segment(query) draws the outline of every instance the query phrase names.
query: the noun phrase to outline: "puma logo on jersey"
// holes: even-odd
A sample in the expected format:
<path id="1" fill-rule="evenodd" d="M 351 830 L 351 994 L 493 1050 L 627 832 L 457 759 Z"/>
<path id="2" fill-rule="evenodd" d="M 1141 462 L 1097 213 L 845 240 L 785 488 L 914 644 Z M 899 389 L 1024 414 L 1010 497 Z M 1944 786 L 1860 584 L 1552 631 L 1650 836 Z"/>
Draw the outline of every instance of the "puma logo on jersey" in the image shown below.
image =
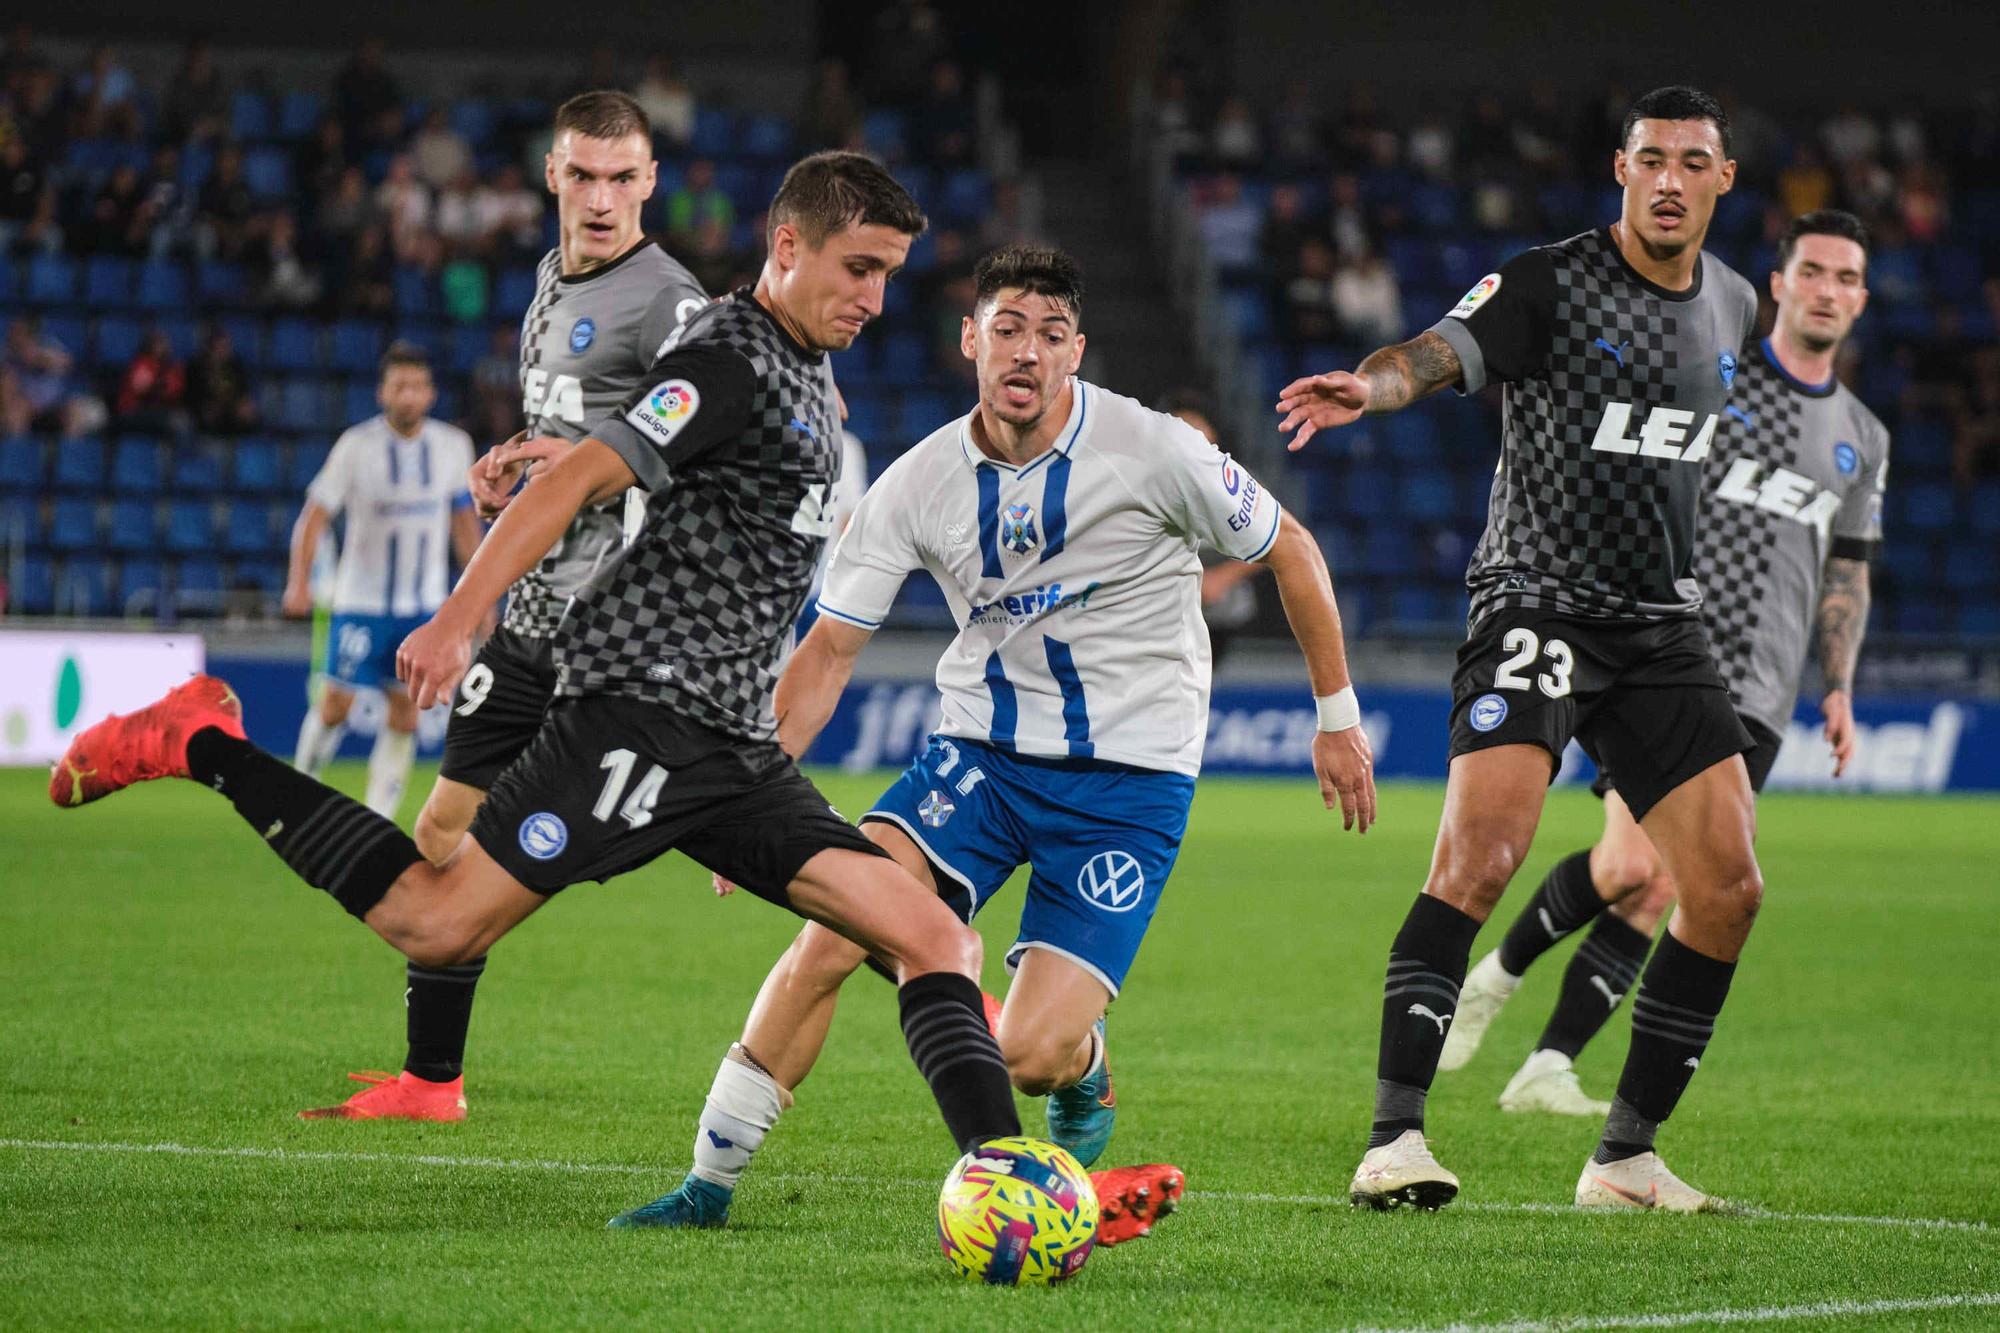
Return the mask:
<path id="1" fill-rule="evenodd" d="M 1615 346 L 1604 337 L 1600 336 L 1595 341 L 1594 345 L 1610 353 L 1621 369 L 1625 366 L 1624 352 L 1630 348 L 1630 342 L 1621 342 Z"/>
<path id="2" fill-rule="evenodd" d="M 1411 1016 L 1420 1016 L 1428 1019 L 1436 1024 L 1440 1035 L 1444 1035 L 1446 1023 L 1455 1015 L 1450 1013 L 1440 1015 L 1426 1005 L 1420 1004 L 1412 1004 L 1406 1012 Z"/>
<path id="3" fill-rule="evenodd" d="M 1812 479 L 1778 466 L 1765 475 L 1762 464 L 1752 459 L 1740 458 L 1732 462 L 1716 492 L 1719 498 L 1758 509 L 1817 528 L 1823 541 L 1843 501 L 1838 494 L 1820 489 Z"/>
<path id="4" fill-rule="evenodd" d="M 1688 444 L 1688 428 L 1695 422 L 1696 414 L 1682 409 L 1656 407 L 1649 409 L 1636 439 L 1629 436 L 1636 408 L 1630 403 L 1608 402 L 1591 446 L 1594 451 L 1695 462 L 1708 457 L 1717 422 L 1716 414 L 1708 414 Z"/>
<path id="5" fill-rule="evenodd" d="M 1593 974 L 1590 978 L 1591 985 L 1605 997 L 1608 1009 L 1616 1009 L 1622 998 L 1622 992 L 1614 992 L 1601 975 Z"/>

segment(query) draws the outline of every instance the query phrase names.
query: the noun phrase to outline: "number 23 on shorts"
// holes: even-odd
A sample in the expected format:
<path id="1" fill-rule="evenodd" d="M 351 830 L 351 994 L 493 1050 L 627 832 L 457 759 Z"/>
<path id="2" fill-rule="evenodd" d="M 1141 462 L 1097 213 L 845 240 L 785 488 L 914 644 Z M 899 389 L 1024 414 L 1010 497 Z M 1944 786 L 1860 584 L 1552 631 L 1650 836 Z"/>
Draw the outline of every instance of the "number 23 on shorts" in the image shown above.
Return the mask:
<path id="1" fill-rule="evenodd" d="M 1523 627 L 1508 630 L 1503 639 L 1504 650 L 1510 654 L 1497 666 L 1493 684 L 1496 689 L 1523 690 L 1536 687 L 1548 698 L 1562 698 L 1570 693 L 1574 658 L 1570 647 L 1564 640 L 1553 638 L 1542 641 L 1533 630 Z M 1548 665 L 1548 671 L 1536 673 L 1531 680 L 1523 671 L 1532 669 L 1537 659 L 1544 657 Z"/>

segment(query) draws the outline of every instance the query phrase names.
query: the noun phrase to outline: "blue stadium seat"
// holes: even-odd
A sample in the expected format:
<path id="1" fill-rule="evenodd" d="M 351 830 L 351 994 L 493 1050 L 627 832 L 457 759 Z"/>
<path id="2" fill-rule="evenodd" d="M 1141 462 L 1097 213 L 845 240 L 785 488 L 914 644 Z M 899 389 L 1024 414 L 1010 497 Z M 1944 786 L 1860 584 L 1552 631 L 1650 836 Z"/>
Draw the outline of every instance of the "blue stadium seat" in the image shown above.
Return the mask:
<path id="1" fill-rule="evenodd" d="M 296 445 L 292 452 L 289 479 L 290 489 L 301 494 L 306 490 L 324 465 L 331 449 L 330 442 L 315 441 Z"/>
<path id="2" fill-rule="evenodd" d="M 158 558 L 150 556 L 134 556 L 121 562 L 115 597 L 117 613 L 128 615 L 155 614 L 161 609 L 165 581 L 163 564 Z"/>
<path id="3" fill-rule="evenodd" d="M 343 392 L 340 419 L 343 424 L 351 424 L 371 418 L 380 411 L 377 386 L 375 380 L 356 378 L 346 382 Z M 433 414 L 440 415 L 434 405 Z"/>
<path id="4" fill-rule="evenodd" d="M 230 586 L 256 589 L 274 601 L 281 596 L 287 575 L 286 564 L 275 560 L 241 560 L 232 562 L 228 575 Z"/>
<path id="5" fill-rule="evenodd" d="M 719 158 L 729 155 L 732 146 L 734 123 L 731 113 L 726 110 L 710 106 L 698 107 L 692 136 L 689 145 L 689 151 L 700 157 Z"/>
<path id="6" fill-rule="evenodd" d="M 323 381 L 316 378 L 301 377 L 287 380 L 282 387 L 282 402 L 278 423 L 281 428 L 293 430 L 325 429 L 329 424 L 327 399 Z"/>
<path id="7" fill-rule="evenodd" d="M 158 542 L 158 507 L 154 499 L 129 496 L 114 501 L 110 514 L 107 540 L 111 551 L 124 553 L 143 553 L 156 550 Z"/>
<path id="8" fill-rule="evenodd" d="M 140 320 L 125 316 L 106 316 L 98 321 L 95 342 L 95 360 L 102 366 L 121 368 L 128 365 L 137 355 L 145 333 L 145 326 Z"/>
<path id="9" fill-rule="evenodd" d="M 132 260 L 110 255 L 93 255 L 86 261 L 81 299 L 85 307 L 101 309 L 125 308 L 133 302 L 136 268 Z"/>
<path id="10" fill-rule="evenodd" d="M 959 415 L 954 409 L 954 400 L 936 389 L 923 388 L 906 391 L 901 398 L 898 434 L 906 444 L 915 444 Z"/>
<path id="11" fill-rule="evenodd" d="M 1381 516 L 1392 511 L 1393 489 L 1390 475 L 1383 467 L 1356 465 L 1348 468 L 1345 476 L 1336 488 L 1340 513 L 1352 519 L 1364 519 Z"/>
<path id="12" fill-rule="evenodd" d="M 19 269 L 10 256 L 0 255 L 0 307 L 9 306 L 21 298 Z"/>
<path id="13" fill-rule="evenodd" d="M 924 338 L 914 333 L 890 333 L 880 339 L 880 371 L 884 383 L 900 386 L 922 384 L 927 377 L 929 358 Z"/>
<path id="14" fill-rule="evenodd" d="M 870 448 L 871 459 L 874 452 L 873 446 L 887 443 L 890 428 L 889 419 L 879 392 L 851 383 L 842 387 L 849 413 L 846 426 Z"/>
<path id="15" fill-rule="evenodd" d="M 164 313 L 154 319 L 154 324 L 164 333 L 175 356 L 186 362 L 196 353 L 203 332 L 202 327 L 193 316 Z"/>
<path id="16" fill-rule="evenodd" d="M 253 142 L 272 138 L 275 128 L 275 120 L 269 99 L 255 91 L 241 91 L 232 96 L 230 123 L 232 137 L 240 141 Z"/>
<path id="17" fill-rule="evenodd" d="M 241 358 L 246 369 L 254 371 L 266 367 L 265 322 L 257 316 L 245 314 L 231 314 L 222 316 L 218 322 L 222 330 L 229 335 L 235 353 Z"/>
<path id="18" fill-rule="evenodd" d="M 187 497 L 205 497 L 224 488 L 223 456 L 226 447 L 215 442 L 189 442 L 175 447 L 172 468 L 172 483 L 174 491 Z"/>
<path id="19" fill-rule="evenodd" d="M 34 615 L 44 615 L 52 612 L 54 601 L 54 563 L 44 554 L 30 551 L 21 562 L 19 579 L 9 590 L 9 610 Z"/>
<path id="20" fill-rule="evenodd" d="M 1946 616 L 1943 607 L 1935 600 L 1924 598 L 1904 602 L 1894 607 L 1889 618 L 1892 627 L 1896 632 L 1905 634 L 1932 635 L 1944 632 L 1946 628 Z"/>
<path id="21" fill-rule="evenodd" d="M 985 172 L 977 169 L 959 169 L 950 173 L 945 182 L 942 201 L 942 211 L 949 218 L 968 223 L 979 221 L 990 207 L 992 194 L 990 181 Z"/>
<path id="22" fill-rule="evenodd" d="M 2000 638 L 2000 602 L 1982 602 L 1960 607 L 1957 616 L 1957 631 L 1963 635 L 1990 638 Z"/>
<path id="23" fill-rule="evenodd" d="M 112 489 L 118 493 L 156 496 L 161 493 L 165 477 L 158 440 L 149 437 L 127 437 L 119 440 L 113 451 L 110 477 Z"/>
<path id="24" fill-rule="evenodd" d="M 1456 517 L 1455 496 L 1448 477 L 1433 469 L 1426 468 L 1404 474 L 1398 488 L 1398 512 L 1411 519 L 1425 523 L 1445 523 Z"/>
<path id="25" fill-rule="evenodd" d="M 174 577 L 174 600 L 182 614 L 216 614 L 221 610 L 224 587 L 221 563 L 211 557 L 194 557 L 180 561 Z"/>
<path id="26" fill-rule="evenodd" d="M 743 117 L 739 130 L 738 148 L 744 153 L 753 157 L 770 160 L 789 160 L 793 155 L 794 138 L 790 124 L 783 117 L 751 114 Z"/>
<path id="27" fill-rule="evenodd" d="M 293 90 L 283 94 L 280 100 L 277 121 L 278 137 L 290 141 L 304 140 L 313 134 L 323 113 L 323 99 L 318 92 Z"/>
<path id="28" fill-rule="evenodd" d="M 474 98 L 458 101 L 449 109 L 450 126 L 476 150 L 485 147 L 494 136 L 500 120 L 500 110 L 497 104 L 489 100 Z"/>
<path id="29" fill-rule="evenodd" d="M 1392 414 L 1382 418 L 1390 455 L 1401 464 L 1427 466 L 1440 462 L 1443 456 L 1442 436 L 1436 416 L 1422 407 L 1417 410 Z"/>
<path id="30" fill-rule="evenodd" d="M 180 309 L 189 305 L 189 285 L 186 271 L 179 264 L 156 259 L 140 266 L 137 282 L 137 305 L 156 310 Z"/>
<path id="31" fill-rule="evenodd" d="M 1955 541 L 1949 546 L 1943 568 L 1944 584 L 1955 593 L 1963 595 L 1990 587 L 1994 581 L 1994 554 L 1990 543 L 1976 540 L 1966 541 Z"/>
<path id="32" fill-rule="evenodd" d="M 374 372 L 381 354 L 382 330 L 371 322 L 344 319 L 333 326 L 330 337 L 330 361 L 334 369 L 350 372 Z"/>
<path id="33" fill-rule="evenodd" d="M 319 349 L 319 326 L 311 320 L 294 317 L 276 319 L 270 329 L 267 364 L 278 369 L 292 371 L 315 371 L 321 368 Z"/>
<path id="34" fill-rule="evenodd" d="M 64 496 L 56 499 L 51 506 L 46 544 L 54 551 L 65 552 L 92 549 L 98 545 L 99 513 L 97 502 L 86 497 Z"/>
<path id="35" fill-rule="evenodd" d="M 94 492 L 103 489 L 106 478 L 106 461 L 104 443 L 94 436 L 57 441 L 54 450 L 54 466 L 53 485 L 57 490 Z"/>
<path id="36" fill-rule="evenodd" d="M 1269 291 L 1261 285 L 1242 285 L 1229 287 L 1223 293 L 1221 299 L 1225 320 L 1238 339 L 1245 342 L 1267 341 L 1275 335 Z"/>
<path id="37" fill-rule="evenodd" d="M 55 606 L 58 613 L 75 616 L 104 616 L 114 612 L 111 593 L 110 563 L 101 555 L 80 552 L 64 562 L 56 575 Z"/>
<path id="38" fill-rule="evenodd" d="M 491 344 L 491 332 L 489 327 L 480 326 L 456 325 L 449 332 L 443 368 L 451 374 L 470 375 Z M 368 369 L 373 369 L 373 362 Z"/>
<path id="39" fill-rule="evenodd" d="M 246 272 L 241 265 L 222 261 L 203 261 L 197 266 L 195 285 L 197 297 L 203 305 L 220 306 L 234 306 L 244 304 L 249 298 L 249 284 Z"/>
<path id="40" fill-rule="evenodd" d="M 42 333 L 76 356 L 80 364 L 91 364 L 89 326 L 81 315 L 51 311 L 42 319 Z"/>
<path id="41" fill-rule="evenodd" d="M 255 437 L 238 440 L 233 451 L 231 484 L 240 492 L 251 494 L 272 494 L 286 489 L 281 447 L 269 440 Z"/>
<path id="42" fill-rule="evenodd" d="M 225 515 L 222 548 L 226 553 L 242 556 L 264 556 L 280 548 L 276 534 L 277 526 L 270 506 L 265 503 L 239 499 L 231 502 Z"/>
<path id="43" fill-rule="evenodd" d="M 866 149 L 875 155 L 892 160 L 903 155 L 908 140 L 907 113 L 894 109 L 879 109 L 864 113 L 863 134 Z"/>
<path id="44" fill-rule="evenodd" d="M 214 545 L 214 525 L 212 507 L 209 501 L 184 499 L 173 501 L 169 507 L 165 531 L 165 549 L 175 553 L 191 553 L 209 551 Z"/>
<path id="45" fill-rule="evenodd" d="M 11 492 L 38 493 L 42 487 L 44 474 L 44 458 L 41 442 L 30 436 L 14 436 L 0 440 L 0 493 Z"/>
<path id="46" fill-rule="evenodd" d="M 424 271 L 408 266 L 398 266 L 391 281 L 396 314 L 406 319 L 414 318 L 425 319 L 437 317 L 439 301 L 436 285 Z M 532 295 L 532 272 L 530 278 L 530 291 Z M 512 306 L 501 305 L 502 310 Z"/>
<path id="47" fill-rule="evenodd" d="M 67 304 L 72 300 L 78 284 L 77 265 L 64 256 L 37 252 L 29 256 L 26 266 L 25 299 L 29 304 L 48 305 Z"/>
<path id="48" fill-rule="evenodd" d="M 1952 525 L 1955 515 L 1954 497 L 1950 488 L 1942 483 L 1922 483 L 1904 487 L 1901 492 L 1900 510 L 1903 522 L 1912 528 L 1920 531 L 1941 532 Z"/>
<path id="49" fill-rule="evenodd" d="M 33 495 L 0 495 L 0 551 L 26 546 L 39 540 L 39 503 Z"/>
<path id="50" fill-rule="evenodd" d="M 1971 530 L 1986 538 L 2000 537 L 2000 478 L 1979 483 L 1973 490 L 1970 505 Z"/>
<path id="51" fill-rule="evenodd" d="M 253 196 L 264 201 L 284 201 L 293 194 L 292 159 L 289 150 L 275 145 L 250 147 L 244 154 L 244 181 Z"/>
<path id="52" fill-rule="evenodd" d="M 1414 535 L 1406 525 L 1389 522 L 1376 522 L 1369 525 L 1365 539 L 1363 559 L 1367 572 L 1377 577 L 1406 578 L 1416 572 L 1418 554 Z"/>

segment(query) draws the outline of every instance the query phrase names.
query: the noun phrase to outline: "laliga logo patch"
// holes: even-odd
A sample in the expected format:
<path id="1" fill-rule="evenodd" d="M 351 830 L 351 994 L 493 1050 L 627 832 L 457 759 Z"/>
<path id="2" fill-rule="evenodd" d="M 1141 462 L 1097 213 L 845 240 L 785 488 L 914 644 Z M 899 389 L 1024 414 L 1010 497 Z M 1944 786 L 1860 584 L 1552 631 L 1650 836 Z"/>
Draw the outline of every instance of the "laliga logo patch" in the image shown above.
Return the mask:
<path id="1" fill-rule="evenodd" d="M 1111 850 L 1096 854 L 1082 868 L 1077 881 L 1077 890 L 1091 905 L 1108 912 L 1121 913 L 1133 910 L 1142 900 L 1145 884 L 1143 872 L 1135 857 L 1123 850 Z"/>
<path id="2" fill-rule="evenodd" d="M 1718 367 L 1721 381 L 1725 388 L 1729 388 L 1733 384 L 1733 380 L 1737 367 L 1737 359 L 1733 353 L 1725 350 L 1718 355 Z"/>
<path id="3" fill-rule="evenodd" d="M 669 443 L 699 410 L 700 400 L 698 390 L 687 380 L 675 379 L 663 382 L 655 387 L 646 398 L 627 412 L 626 421 L 659 443 Z"/>
<path id="4" fill-rule="evenodd" d="M 1006 549 L 1016 554 L 1025 554 L 1035 549 L 1039 544 L 1033 508 L 1026 504 L 1015 504 L 1006 507 L 1002 512 L 999 528 L 999 540 Z"/>
<path id="5" fill-rule="evenodd" d="M 536 860 L 547 861 L 559 855 L 566 848 L 568 837 L 566 825 L 559 816 L 548 812 L 540 812 L 531 815 L 522 822 L 518 835 L 519 844 L 525 853 Z"/>
<path id="6" fill-rule="evenodd" d="M 1469 709 L 1468 721 L 1475 730 L 1484 733 L 1492 731 L 1504 721 L 1508 713 L 1508 702 L 1497 693 L 1488 693 L 1475 700 Z"/>
<path id="7" fill-rule="evenodd" d="M 1469 317 L 1499 289 L 1502 283 L 1502 276 L 1496 272 L 1487 275 L 1471 288 L 1456 306 L 1448 312 L 1448 316 L 1462 320 Z"/>
<path id="8" fill-rule="evenodd" d="M 1838 471 L 1845 476 L 1853 475 L 1859 467 L 1859 456 L 1854 446 L 1850 442 L 1840 441 L 1833 446 L 1833 457 Z"/>
<path id="9" fill-rule="evenodd" d="M 594 320 L 589 317 L 584 317 L 577 320 L 572 329 L 569 338 L 569 345 L 572 353 L 581 353 L 592 345 L 596 332 Z"/>

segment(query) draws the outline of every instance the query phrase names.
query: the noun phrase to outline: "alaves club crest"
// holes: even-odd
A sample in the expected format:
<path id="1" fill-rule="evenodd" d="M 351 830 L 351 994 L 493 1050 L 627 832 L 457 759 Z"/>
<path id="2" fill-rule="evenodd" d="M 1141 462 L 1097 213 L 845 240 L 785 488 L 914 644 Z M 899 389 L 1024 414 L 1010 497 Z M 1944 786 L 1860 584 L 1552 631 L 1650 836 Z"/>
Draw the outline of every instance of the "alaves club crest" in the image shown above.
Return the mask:
<path id="1" fill-rule="evenodd" d="M 1016 554 L 1026 554 L 1034 550 L 1039 544 L 1039 538 L 1035 524 L 1035 514 L 1032 506 L 1025 504 L 1014 504 L 1006 507 L 1001 514 L 999 528 L 999 541 L 1007 550 Z"/>
<path id="2" fill-rule="evenodd" d="M 1718 368 L 1721 381 L 1726 389 L 1732 386 L 1737 367 L 1737 359 L 1733 352 L 1725 350 L 1718 355 Z"/>

